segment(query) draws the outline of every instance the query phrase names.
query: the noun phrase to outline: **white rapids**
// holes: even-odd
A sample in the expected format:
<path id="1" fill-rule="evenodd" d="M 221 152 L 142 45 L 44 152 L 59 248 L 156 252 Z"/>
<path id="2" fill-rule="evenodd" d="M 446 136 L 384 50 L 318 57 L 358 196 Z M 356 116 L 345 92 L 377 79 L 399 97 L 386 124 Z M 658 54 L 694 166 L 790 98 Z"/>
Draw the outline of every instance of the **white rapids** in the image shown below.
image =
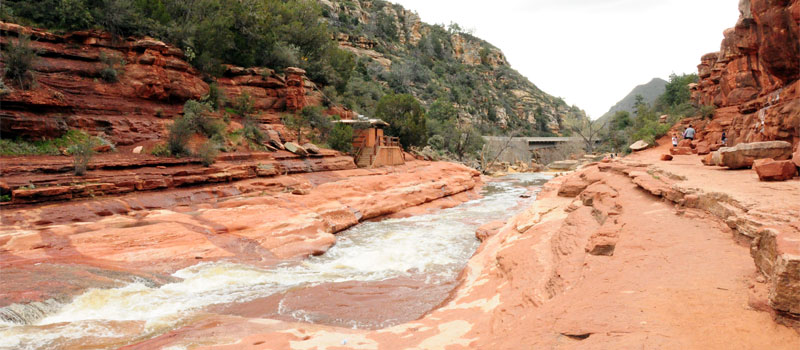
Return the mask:
<path id="1" fill-rule="evenodd" d="M 482 198 L 464 203 L 456 207 L 418 216 L 362 223 L 337 235 L 337 243 L 323 255 L 267 269 L 231 262 L 201 263 L 175 272 L 173 276 L 182 280 L 153 288 L 139 282 L 112 289 L 90 289 L 53 313 L 45 316 L 31 325 L 0 323 L 0 349 L 58 349 L 66 347 L 95 348 L 115 348 L 134 340 L 147 339 L 187 323 L 207 306 L 248 301 L 288 290 L 326 283 L 350 281 L 377 281 L 414 274 L 427 276 L 429 283 L 455 280 L 479 244 L 475 236 L 476 229 L 486 222 L 509 218 L 520 205 L 535 198 L 524 199 L 519 196 L 550 178 L 547 174 L 512 174 L 500 181 L 488 183 L 484 188 Z"/>

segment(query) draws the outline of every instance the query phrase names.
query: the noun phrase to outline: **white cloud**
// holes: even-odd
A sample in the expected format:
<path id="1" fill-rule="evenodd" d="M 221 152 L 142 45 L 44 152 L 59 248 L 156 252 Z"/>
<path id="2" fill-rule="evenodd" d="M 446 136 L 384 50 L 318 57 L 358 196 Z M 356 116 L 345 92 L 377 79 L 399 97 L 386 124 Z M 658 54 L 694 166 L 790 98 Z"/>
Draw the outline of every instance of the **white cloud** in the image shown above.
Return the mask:
<path id="1" fill-rule="evenodd" d="M 738 16 L 738 0 L 516 0 L 394 0 L 399 4 L 420 14 L 423 21 L 430 23 L 459 23 L 462 27 L 474 29 L 476 35 L 500 48 L 515 68 L 543 90 L 583 109 L 596 119 L 637 85 L 645 83 L 655 77 L 667 78 L 672 73 L 693 73 L 703 54 L 718 50 L 724 29 L 734 26 Z"/>

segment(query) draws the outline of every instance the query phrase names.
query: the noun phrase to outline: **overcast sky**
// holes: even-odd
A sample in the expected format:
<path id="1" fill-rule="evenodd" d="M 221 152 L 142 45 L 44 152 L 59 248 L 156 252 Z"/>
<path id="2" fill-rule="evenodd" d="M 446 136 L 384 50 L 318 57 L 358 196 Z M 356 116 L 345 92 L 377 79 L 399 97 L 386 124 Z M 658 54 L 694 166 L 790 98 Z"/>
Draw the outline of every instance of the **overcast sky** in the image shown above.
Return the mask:
<path id="1" fill-rule="evenodd" d="M 738 17 L 738 0 L 454 0 L 390 0 L 419 13 L 423 21 L 431 24 L 455 22 L 466 28 L 474 30 L 474 34 L 498 47 L 504 52 L 512 66 L 543 90 L 583 109 L 594 119 L 599 117 L 637 85 L 646 83 L 655 77 L 667 78 L 672 73 L 694 73 L 702 55 L 719 50 L 724 30 L 735 25 Z"/>

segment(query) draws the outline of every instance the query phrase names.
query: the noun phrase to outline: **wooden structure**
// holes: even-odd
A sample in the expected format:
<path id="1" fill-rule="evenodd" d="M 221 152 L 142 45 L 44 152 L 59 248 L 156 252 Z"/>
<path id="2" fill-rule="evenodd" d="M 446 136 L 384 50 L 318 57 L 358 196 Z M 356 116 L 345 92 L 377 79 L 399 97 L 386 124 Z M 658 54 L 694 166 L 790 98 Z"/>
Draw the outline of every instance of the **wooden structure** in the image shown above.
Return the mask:
<path id="1" fill-rule="evenodd" d="M 403 151 L 398 138 L 396 137 L 385 136 L 383 128 L 389 124 L 379 119 L 370 119 L 366 120 L 341 120 L 336 122 L 354 125 L 352 145 L 355 151 L 354 158 L 357 166 L 361 168 L 375 168 L 384 166 L 401 165 L 405 163 Z"/>

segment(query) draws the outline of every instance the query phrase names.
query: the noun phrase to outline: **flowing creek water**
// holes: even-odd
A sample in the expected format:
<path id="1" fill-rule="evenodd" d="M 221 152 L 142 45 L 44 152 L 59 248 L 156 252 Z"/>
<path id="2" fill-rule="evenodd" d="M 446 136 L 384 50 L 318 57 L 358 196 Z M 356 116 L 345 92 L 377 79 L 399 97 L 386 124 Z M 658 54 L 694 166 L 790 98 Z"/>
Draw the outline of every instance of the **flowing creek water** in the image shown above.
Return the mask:
<path id="1" fill-rule="evenodd" d="M 85 349 L 112 348 L 147 339 L 191 323 L 205 315 L 216 314 L 272 318 L 290 321 L 319 323 L 354 328 L 380 328 L 414 320 L 444 302 L 458 282 L 458 276 L 479 245 L 474 233 L 479 226 L 491 221 L 506 219 L 535 200 L 535 192 L 551 176 L 544 174 L 512 174 L 488 183 L 482 189 L 482 198 L 424 215 L 362 223 L 337 235 L 337 243 L 324 254 L 296 262 L 290 262 L 268 269 L 231 262 L 200 263 L 173 273 L 182 281 L 152 288 L 143 283 L 133 283 L 121 288 L 89 290 L 51 313 L 29 324 L 0 323 L 0 349 Z M 529 198 L 521 198 L 524 193 L 534 194 Z"/>

